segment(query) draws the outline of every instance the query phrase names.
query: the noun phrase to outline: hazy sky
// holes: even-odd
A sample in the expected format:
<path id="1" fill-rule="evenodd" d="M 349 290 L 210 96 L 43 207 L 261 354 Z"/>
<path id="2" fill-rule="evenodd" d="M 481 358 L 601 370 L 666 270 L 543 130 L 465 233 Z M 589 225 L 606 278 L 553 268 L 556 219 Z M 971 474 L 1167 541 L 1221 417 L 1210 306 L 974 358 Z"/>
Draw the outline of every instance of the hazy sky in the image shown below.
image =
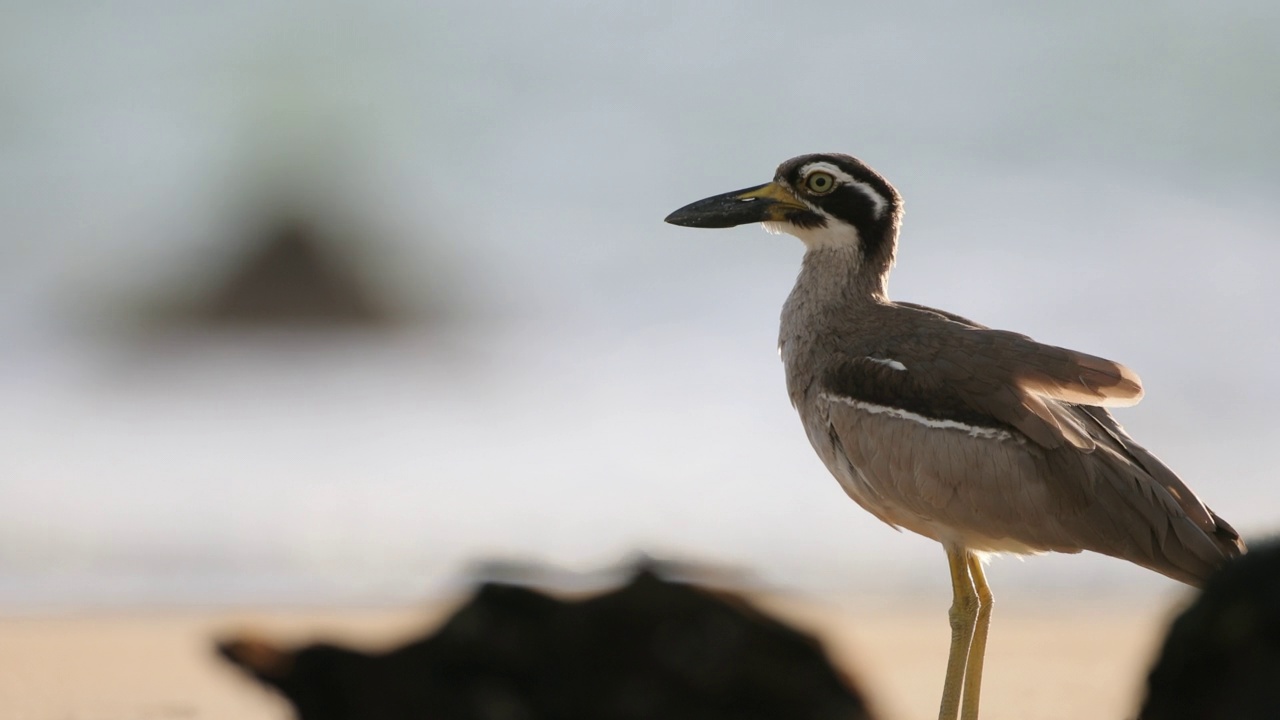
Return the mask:
<path id="1" fill-rule="evenodd" d="M 800 152 L 841 151 L 863 156 L 905 193 L 907 216 L 892 294 L 1127 363 L 1145 378 L 1148 399 L 1118 415 L 1133 434 L 1173 466 L 1222 515 L 1255 538 L 1280 520 L 1271 449 L 1280 443 L 1276 267 L 1280 265 L 1280 83 L 1280 5 L 1261 1 L 1132 8 L 1099 1 L 1052 6 L 852 3 L 540 3 L 536 4 L 227 2 L 192 8 L 141 2 L 100 8 L 33 2 L 9 9 L 0 38 L 0 434 L 0 603 L 103 600 L 405 597 L 454 575 L 472 558 L 512 554 L 592 568 L 637 547 L 744 565 L 780 581 L 812 587 L 889 591 L 946 584 L 942 552 L 931 542 L 895 533 L 848 501 L 814 456 L 786 399 L 774 345 L 778 311 L 798 268 L 800 243 L 747 228 L 707 234 L 662 225 L 661 217 L 692 199 L 768 181 L 777 163 Z M 449 327 L 393 336 L 220 336 L 140 343 L 126 329 L 136 307 L 217 279 L 244 219 L 282 196 L 324 218 L 370 228 L 359 268 L 381 288 L 412 300 L 444 286 L 475 312 Z M 993 583 L 1061 587 L 1163 583 L 1111 559 L 996 562 Z"/>

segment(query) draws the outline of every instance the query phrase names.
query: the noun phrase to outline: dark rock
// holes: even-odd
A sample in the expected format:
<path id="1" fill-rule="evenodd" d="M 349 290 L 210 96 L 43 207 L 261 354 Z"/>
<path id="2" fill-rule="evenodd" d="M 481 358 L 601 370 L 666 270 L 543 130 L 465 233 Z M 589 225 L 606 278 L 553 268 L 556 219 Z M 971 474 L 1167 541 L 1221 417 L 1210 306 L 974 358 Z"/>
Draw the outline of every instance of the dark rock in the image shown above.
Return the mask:
<path id="1" fill-rule="evenodd" d="M 1145 720 L 1274 720 L 1280 717 L 1280 545 L 1272 541 L 1229 563 L 1210 579 L 1198 599 L 1175 620 L 1148 680 L 1148 691 L 1141 717 Z"/>
<path id="2" fill-rule="evenodd" d="M 649 570 L 641 570 L 626 587 L 581 601 L 566 601 L 520 586 L 487 583 L 434 634 L 384 654 L 369 655 L 325 644 L 284 651 L 261 641 L 241 639 L 220 644 L 224 657 L 289 698 L 301 720 L 638 720 L 644 718 L 718 720 L 859 720 L 870 717 L 861 696 L 830 662 L 817 641 L 760 612 L 738 597 L 663 579 Z"/>

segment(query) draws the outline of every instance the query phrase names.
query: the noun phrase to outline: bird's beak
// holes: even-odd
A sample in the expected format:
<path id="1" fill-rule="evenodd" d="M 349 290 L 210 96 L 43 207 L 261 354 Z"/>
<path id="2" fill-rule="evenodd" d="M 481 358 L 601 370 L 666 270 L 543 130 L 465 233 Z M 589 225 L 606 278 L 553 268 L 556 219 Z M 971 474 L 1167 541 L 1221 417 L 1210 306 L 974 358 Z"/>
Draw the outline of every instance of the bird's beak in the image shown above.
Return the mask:
<path id="1" fill-rule="evenodd" d="M 760 186 L 715 196 L 694 202 L 675 211 L 665 218 L 665 222 L 682 226 L 702 228 L 726 228 L 754 222 L 785 221 L 792 211 L 810 211 L 792 192 L 776 182 L 771 182 Z"/>

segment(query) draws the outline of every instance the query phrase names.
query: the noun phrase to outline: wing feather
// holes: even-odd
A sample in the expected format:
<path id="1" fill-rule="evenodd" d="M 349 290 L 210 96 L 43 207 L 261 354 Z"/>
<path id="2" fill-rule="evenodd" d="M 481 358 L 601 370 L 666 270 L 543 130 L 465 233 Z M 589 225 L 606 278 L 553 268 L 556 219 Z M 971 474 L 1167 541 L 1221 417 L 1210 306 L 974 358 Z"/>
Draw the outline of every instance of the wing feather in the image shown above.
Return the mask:
<path id="1" fill-rule="evenodd" d="M 958 316 L 928 308 L 899 303 L 915 317 L 900 333 L 889 333 L 880 354 L 906 366 L 905 373 L 858 357 L 845 358 L 823 381 L 826 388 L 852 398 L 903 409 L 928 417 L 990 427 L 1013 427 L 1046 449 L 1069 445 L 1089 452 L 1096 444 L 1079 418 L 1062 410 L 1061 404 L 1100 406 L 1132 405 L 1142 397 L 1142 386 L 1136 372 L 1110 360 L 1038 342 L 1016 333 L 988 329 Z"/>
<path id="2" fill-rule="evenodd" d="M 850 492 L 865 505 L 876 505 L 879 517 L 928 535 L 945 526 L 1000 547 L 1007 541 L 1033 549 L 1075 552 L 1084 549 L 1124 558 L 1185 582 L 1197 583 L 1227 558 L 1244 551 L 1238 534 L 1204 505 L 1170 469 L 1129 437 L 1104 407 L 1135 404 L 1143 394 L 1138 374 L 1114 361 L 1037 342 L 1019 334 L 988 329 L 962 317 L 929 308 L 899 303 L 908 313 L 895 316 L 895 327 L 882 333 L 865 357 L 841 356 L 820 383 L 815 419 L 846 465 L 856 466 L 858 483 Z M 1005 441 L 1001 432 L 1016 433 L 1014 441 Z M 913 525 L 914 518 L 929 518 L 929 523 Z"/>

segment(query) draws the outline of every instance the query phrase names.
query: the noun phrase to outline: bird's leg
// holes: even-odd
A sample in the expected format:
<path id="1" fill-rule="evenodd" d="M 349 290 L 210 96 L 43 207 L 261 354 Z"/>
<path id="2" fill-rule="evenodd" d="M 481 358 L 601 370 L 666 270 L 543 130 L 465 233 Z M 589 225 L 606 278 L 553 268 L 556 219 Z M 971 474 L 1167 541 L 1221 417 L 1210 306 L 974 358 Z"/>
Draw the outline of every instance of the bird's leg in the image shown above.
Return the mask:
<path id="1" fill-rule="evenodd" d="M 961 720 L 977 720 L 985 651 L 992 608 L 992 596 L 979 556 L 966 551 L 968 569 L 976 594 L 978 604 L 972 642 L 968 652 L 961 710 Z"/>
<path id="2" fill-rule="evenodd" d="M 969 553 L 965 548 L 947 545 L 946 548 L 953 586 L 953 603 L 949 612 L 951 632 L 951 642 L 942 699 L 939 714 L 939 720 L 957 720 L 966 678 L 966 669 L 969 659 L 979 604 L 976 590 L 970 572 Z"/>

